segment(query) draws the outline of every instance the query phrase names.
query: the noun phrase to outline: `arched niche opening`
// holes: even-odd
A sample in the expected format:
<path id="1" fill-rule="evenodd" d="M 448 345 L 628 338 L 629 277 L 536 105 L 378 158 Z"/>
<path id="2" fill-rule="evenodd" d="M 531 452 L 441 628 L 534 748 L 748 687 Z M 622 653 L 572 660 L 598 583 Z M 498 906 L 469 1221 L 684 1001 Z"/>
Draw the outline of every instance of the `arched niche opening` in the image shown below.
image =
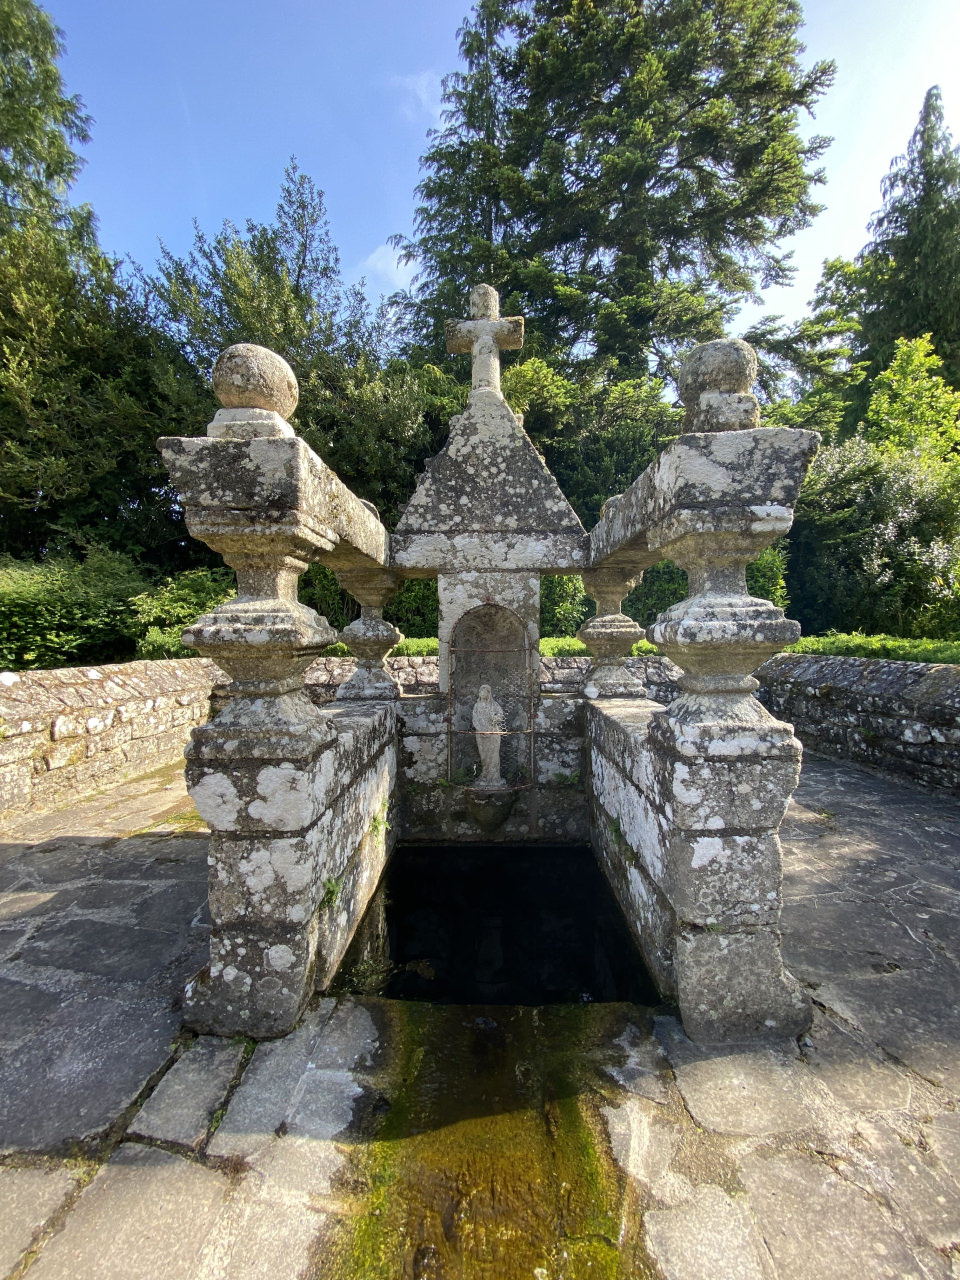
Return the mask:
<path id="1" fill-rule="evenodd" d="M 510 790 L 531 785 L 536 680 L 534 662 L 540 659 L 534 653 L 521 618 L 512 609 L 488 603 L 466 612 L 455 626 L 450 648 L 448 781 L 480 791 Z"/>

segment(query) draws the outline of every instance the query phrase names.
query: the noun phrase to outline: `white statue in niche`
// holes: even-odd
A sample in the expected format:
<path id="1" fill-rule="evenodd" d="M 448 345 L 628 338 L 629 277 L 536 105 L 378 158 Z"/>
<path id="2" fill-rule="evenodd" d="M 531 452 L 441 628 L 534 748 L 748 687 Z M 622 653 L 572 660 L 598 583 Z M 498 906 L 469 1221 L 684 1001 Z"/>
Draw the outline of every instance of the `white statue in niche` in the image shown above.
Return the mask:
<path id="1" fill-rule="evenodd" d="M 479 689 L 479 696 L 473 708 L 472 718 L 481 764 L 481 772 L 478 785 L 485 788 L 501 788 L 506 785 L 500 773 L 501 738 L 506 728 L 503 709 L 493 698 L 491 688 L 488 684 L 482 684 Z"/>

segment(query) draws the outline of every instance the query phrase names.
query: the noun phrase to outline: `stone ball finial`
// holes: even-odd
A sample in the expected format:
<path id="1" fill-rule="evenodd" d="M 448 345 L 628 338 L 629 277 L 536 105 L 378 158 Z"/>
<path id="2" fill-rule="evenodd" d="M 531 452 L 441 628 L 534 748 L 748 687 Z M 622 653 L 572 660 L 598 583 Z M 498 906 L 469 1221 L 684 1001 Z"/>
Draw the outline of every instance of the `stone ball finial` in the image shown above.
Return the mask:
<path id="1" fill-rule="evenodd" d="M 752 347 L 740 338 L 715 340 L 697 346 L 686 357 L 681 368 L 678 382 L 680 397 L 685 406 L 696 407 L 702 392 L 749 393 L 756 381 L 758 369 L 757 357 Z"/>
<path id="2" fill-rule="evenodd" d="M 299 393 L 298 384 L 293 371 L 284 359 L 269 349 L 254 344 L 242 343 L 230 346 L 219 355 L 212 373 L 213 390 L 225 409 L 261 409 L 275 412 L 285 419 L 290 418 L 297 407 Z"/>
<path id="3" fill-rule="evenodd" d="M 473 319 L 499 320 L 499 296 L 497 292 L 492 286 L 485 284 L 479 284 L 472 289 L 470 295 L 470 312 Z"/>

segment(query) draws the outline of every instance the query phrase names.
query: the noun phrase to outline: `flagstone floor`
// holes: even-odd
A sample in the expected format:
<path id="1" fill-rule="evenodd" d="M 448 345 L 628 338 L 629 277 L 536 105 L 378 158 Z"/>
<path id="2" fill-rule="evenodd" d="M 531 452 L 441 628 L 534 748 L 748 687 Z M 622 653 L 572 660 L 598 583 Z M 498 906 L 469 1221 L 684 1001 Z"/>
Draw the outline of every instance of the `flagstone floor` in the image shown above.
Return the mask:
<path id="1" fill-rule="evenodd" d="M 624 1005 L 470 1008 L 354 998 L 319 1000 L 292 1036 L 262 1045 L 183 1034 L 177 1004 L 184 980 L 205 958 L 206 838 L 175 769 L 160 771 L 65 811 L 24 821 L 0 840 L 0 1277 L 163 1280 L 262 1277 L 579 1280 L 583 1277 L 660 1277 L 665 1280 L 913 1277 L 942 1280 L 960 1272 L 960 799 L 810 756 L 782 833 L 785 856 L 784 952 L 788 966 L 810 989 L 817 1007 L 813 1030 L 799 1043 L 702 1049 L 688 1042 L 669 1010 Z"/>

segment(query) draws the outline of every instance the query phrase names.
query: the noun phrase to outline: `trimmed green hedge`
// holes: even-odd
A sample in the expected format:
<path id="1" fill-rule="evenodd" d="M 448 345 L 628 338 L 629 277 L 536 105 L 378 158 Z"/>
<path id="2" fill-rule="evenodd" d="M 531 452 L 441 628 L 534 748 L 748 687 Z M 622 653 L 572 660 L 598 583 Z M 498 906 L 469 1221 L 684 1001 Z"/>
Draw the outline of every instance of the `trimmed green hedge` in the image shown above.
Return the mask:
<path id="1" fill-rule="evenodd" d="M 182 629 L 235 593 L 234 575 L 227 569 L 191 569 L 156 583 L 131 557 L 91 547 L 82 560 L 56 555 L 38 563 L 0 556 L 0 669 L 54 668 L 89 663 L 194 656 L 179 643 Z M 792 652 L 935 663 L 960 663 L 960 641 L 835 632 L 802 638 Z M 589 652 L 575 637 L 567 635 L 542 638 L 539 651 L 545 657 L 585 656 Z M 405 638 L 394 650 L 395 656 L 437 656 L 437 636 Z M 552 611 L 557 615 L 573 603 L 555 590 Z M 655 654 L 659 651 L 646 640 L 633 647 L 634 655 Z M 349 656 L 349 649 L 342 642 L 324 650 L 326 656 Z M 407 606 L 421 608 L 428 593 L 411 591 Z M 316 588 L 330 586 L 318 574 Z"/>
<path id="2" fill-rule="evenodd" d="M 191 569 L 158 583 L 128 556 L 93 547 L 82 560 L 54 555 L 38 563 L 0 556 L 0 668 L 14 670 L 57 668 L 91 663 L 122 662 L 137 658 L 151 659 L 195 656 L 180 644 L 182 628 L 235 594 L 234 573 L 225 569 Z"/>
<path id="3" fill-rule="evenodd" d="M 585 645 L 574 637 L 546 637 L 540 639 L 539 648 L 541 656 L 552 657 L 589 656 L 589 651 Z M 646 640 L 642 640 L 633 645 L 632 656 L 655 655 L 660 651 Z"/>
<path id="4" fill-rule="evenodd" d="M 437 656 L 439 652 L 439 642 L 437 637 L 427 637 L 417 638 L 405 638 L 392 652 L 391 656 Z"/>
<path id="5" fill-rule="evenodd" d="M 960 640 L 911 639 L 885 635 L 866 635 L 859 633 L 835 633 L 804 637 L 787 651 L 834 656 L 859 657 L 929 663 L 954 664 L 960 663 Z"/>
<path id="6" fill-rule="evenodd" d="M 805 637 L 786 651 L 837 656 L 850 656 L 933 663 L 960 663 L 960 641 L 915 640 L 883 635 L 867 636 L 857 633 L 846 634 L 832 633 L 824 636 Z M 540 655 L 548 657 L 588 656 L 588 649 L 574 637 L 543 637 L 539 643 Z M 434 637 L 405 640 L 392 651 L 392 656 L 437 656 L 439 649 L 438 640 Z M 648 641 L 642 640 L 632 647 L 633 656 L 657 655 L 660 651 Z M 324 651 L 325 656 L 349 656 L 349 650 L 344 644 L 335 644 Z"/>

